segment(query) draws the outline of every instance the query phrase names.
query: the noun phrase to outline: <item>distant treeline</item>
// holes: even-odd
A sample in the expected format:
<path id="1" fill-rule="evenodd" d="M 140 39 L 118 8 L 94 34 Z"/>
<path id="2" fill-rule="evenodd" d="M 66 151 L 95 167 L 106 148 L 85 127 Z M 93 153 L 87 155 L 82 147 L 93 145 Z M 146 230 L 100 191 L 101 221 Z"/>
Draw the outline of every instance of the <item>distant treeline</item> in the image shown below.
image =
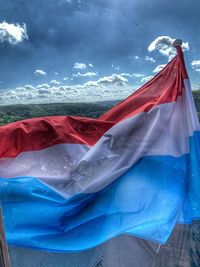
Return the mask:
<path id="1" fill-rule="evenodd" d="M 68 103 L 34 104 L 30 104 L 26 105 L 24 104 L 10 105 L 0 106 L 0 125 L 8 124 L 9 123 L 30 118 L 48 116 L 52 116 L 69 115 L 87 117 L 96 118 L 105 112 L 119 101 L 103 101 L 105 102 L 85 103 Z"/>
<path id="2" fill-rule="evenodd" d="M 200 90 L 195 90 L 197 91 L 193 91 L 193 94 L 196 107 L 199 119 L 200 119 Z"/>
<path id="3" fill-rule="evenodd" d="M 25 104 L 12 105 L 0 106 L 0 125 L 7 124 L 16 121 L 23 120 L 29 118 L 39 117 L 46 116 L 51 116 L 70 115 L 86 117 L 96 118 L 105 112 L 119 101 L 103 101 L 105 102 L 85 103 L 71 103 L 37 104 L 33 104 L 23 105 Z M 195 102 L 199 118 L 200 118 L 200 90 L 198 90 L 193 92 Z"/>

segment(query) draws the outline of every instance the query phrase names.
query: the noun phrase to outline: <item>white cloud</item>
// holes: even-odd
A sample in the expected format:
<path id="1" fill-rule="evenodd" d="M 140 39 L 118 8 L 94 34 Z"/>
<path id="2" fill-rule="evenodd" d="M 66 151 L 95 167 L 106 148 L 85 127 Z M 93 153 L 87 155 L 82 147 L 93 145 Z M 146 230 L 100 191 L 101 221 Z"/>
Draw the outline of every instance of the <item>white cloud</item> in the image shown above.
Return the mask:
<path id="1" fill-rule="evenodd" d="M 72 4 L 72 1 L 74 0 L 55 0 L 53 1 L 59 4 L 70 4 L 68 5 Z"/>
<path id="2" fill-rule="evenodd" d="M 92 72 L 82 73 L 78 72 L 77 74 L 73 74 L 73 77 L 94 77 L 98 75 L 98 73 L 96 72 Z"/>
<path id="3" fill-rule="evenodd" d="M 103 77 L 94 81 L 89 81 L 81 85 L 62 85 L 49 83 L 39 84 L 36 86 L 30 85 L 30 84 L 18 87 L 14 90 L 8 90 L 0 91 L 0 104 L 6 104 L 27 103 L 25 104 L 34 103 L 40 103 L 63 102 L 86 102 L 99 101 L 123 99 L 130 95 L 134 90 L 132 85 L 127 85 L 127 79 L 118 74 L 111 74 L 113 75 Z"/>
<path id="4" fill-rule="evenodd" d="M 139 59 L 139 56 L 135 56 L 134 59 L 137 59 L 135 60 Z"/>
<path id="5" fill-rule="evenodd" d="M 87 65 L 90 67 L 94 67 L 94 65 L 90 63 Z"/>
<path id="6" fill-rule="evenodd" d="M 151 57 L 147 56 L 145 58 L 146 61 L 149 61 L 153 63 L 157 61 Z"/>
<path id="7" fill-rule="evenodd" d="M 145 76 L 144 74 L 136 73 L 132 74 L 132 77 L 139 78 L 141 78 Z"/>
<path id="8" fill-rule="evenodd" d="M 89 81 L 84 84 L 86 86 L 98 86 L 98 81 Z"/>
<path id="9" fill-rule="evenodd" d="M 115 70 L 119 70 L 121 68 L 119 66 L 115 66 L 113 63 L 111 67 Z"/>
<path id="10" fill-rule="evenodd" d="M 10 44 L 15 45 L 21 42 L 25 39 L 28 39 L 27 31 L 25 23 L 21 25 L 17 23 L 18 24 L 10 24 L 4 21 L 5 22 L 0 23 L 0 41 L 1 43 L 5 42 L 9 42 Z"/>
<path id="11" fill-rule="evenodd" d="M 126 77 L 132 77 L 132 74 L 128 73 L 122 73 L 119 75 Z"/>
<path id="12" fill-rule="evenodd" d="M 58 75 L 58 72 L 54 72 L 54 75 Z"/>
<path id="13" fill-rule="evenodd" d="M 50 83 L 56 85 L 60 85 L 62 83 L 56 80 L 52 80 L 51 82 L 50 80 Z"/>
<path id="14" fill-rule="evenodd" d="M 64 77 L 63 79 L 64 81 L 69 80 L 69 77 Z"/>
<path id="15" fill-rule="evenodd" d="M 98 73 L 96 72 L 88 72 L 83 74 L 82 73 L 82 77 L 93 77 L 98 75 Z"/>
<path id="16" fill-rule="evenodd" d="M 158 65 L 153 71 L 155 73 L 157 73 L 161 71 L 166 65 L 167 64 L 160 64 L 162 65 Z"/>
<path id="17" fill-rule="evenodd" d="M 99 79 L 97 82 L 99 84 L 114 84 L 119 86 L 126 85 L 126 82 L 128 82 L 128 79 L 127 79 L 122 76 L 118 74 L 112 74 L 111 76 L 107 76 Z"/>
<path id="18" fill-rule="evenodd" d="M 141 80 L 142 83 L 146 83 L 147 82 L 154 77 L 152 76 L 146 76 L 148 77 L 143 77 Z"/>
<path id="19" fill-rule="evenodd" d="M 42 88 L 37 91 L 37 92 L 39 95 L 48 94 L 49 92 L 50 91 L 46 88 Z"/>
<path id="20" fill-rule="evenodd" d="M 35 87 L 38 89 L 49 89 L 50 87 L 50 85 L 48 84 L 40 84 Z"/>
<path id="21" fill-rule="evenodd" d="M 111 76 L 107 76 L 103 77 L 96 81 L 89 81 L 84 84 L 84 85 L 89 86 L 107 85 L 114 85 L 121 86 L 125 86 L 128 81 L 128 80 L 121 75 L 117 74 L 112 74 Z"/>
<path id="22" fill-rule="evenodd" d="M 34 87 L 31 85 L 28 84 L 23 86 L 25 87 L 23 88 L 28 89 L 32 89 L 33 91 Z"/>
<path id="23" fill-rule="evenodd" d="M 193 69 L 198 72 L 200 72 L 200 60 L 193 60 L 191 63 L 192 69 Z"/>
<path id="24" fill-rule="evenodd" d="M 75 63 L 73 67 L 75 69 L 81 69 L 82 70 L 87 68 L 87 65 L 83 63 Z"/>
<path id="25" fill-rule="evenodd" d="M 176 54 L 176 50 L 173 46 L 174 39 L 168 36 L 158 36 L 148 47 L 148 51 L 151 52 L 157 50 L 163 55 L 167 57 L 168 57 L 169 60 L 173 58 Z M 189 49 L 189 43 L 187 42 L 183 42 L 182 47 L 183 51 L 188 51 Z"/>
<path id="26" fill-rule="evenodd" d="M 36 69 L 38 70 L 35 70 L 34 74 L 37 76 L 45 76 L 48 74 L 46 72 L 40 69 Z"/>
<path id="27" fill-rule="evenodd" d="M 125 77 L 136 78 L 140 78 L 146 76 L 144 74 L 136 73 L 131 74 L 129 73 L 121 73 L 120 75 Z"/>

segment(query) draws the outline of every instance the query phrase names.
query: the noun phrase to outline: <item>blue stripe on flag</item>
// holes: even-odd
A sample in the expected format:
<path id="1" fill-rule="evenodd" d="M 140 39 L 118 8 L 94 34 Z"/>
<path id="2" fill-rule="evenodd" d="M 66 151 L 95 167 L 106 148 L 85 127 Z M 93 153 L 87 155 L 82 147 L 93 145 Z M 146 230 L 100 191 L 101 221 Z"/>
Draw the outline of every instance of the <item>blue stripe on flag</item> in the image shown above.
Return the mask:
<path id="1" fill-rule="evenodd" d="M 124 233 L 132 234 L 138 236 L 161 243 L 165 242 L 172 231 L 174 226 L 178 219 L 183 222 L 188 222 L 188 218 L 200 217 L 200 197 L 197 193 L 197 187 L 200 183 L 199 172 L 199 158 L 194 154 L 182 156 L 178 158 L 170 156 L 147 156 L 138 161 L 132 168 L 117 180 L 100 192 L 91 194 L 82 194 L 66 200 L 49 188 L 34 178 L 30 177 L 26 177 L 7 179 L 0 178 L 0 196 L 3 208 L 7 241 L 12 244 L 35 248 L 58 251 L 78 251 L 90 248 L 95 246 L 114 236 Z M 200 156 L 197 145 L 200 137 L 200 133 L 196 133 L 191 140 L 192 153 L 196 153 Z M 186 195 L 185 207 L 181 217 L 179 213 Z M 191 158 L 192 164 L 190 169 L 188 166 Z"/>

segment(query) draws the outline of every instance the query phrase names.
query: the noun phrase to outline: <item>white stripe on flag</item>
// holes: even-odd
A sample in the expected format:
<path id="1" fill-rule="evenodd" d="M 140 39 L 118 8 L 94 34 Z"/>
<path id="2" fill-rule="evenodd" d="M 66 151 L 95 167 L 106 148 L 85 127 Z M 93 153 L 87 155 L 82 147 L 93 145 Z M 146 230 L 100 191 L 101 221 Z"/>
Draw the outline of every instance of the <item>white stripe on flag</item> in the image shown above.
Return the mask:
<path id="1" fill-rule="evenodd" d="M 96 192 L 108 185 L 130 168 L 136 161 L 146 155 L 168 155 L 178 157 L 188 152 L 188 132 L 185 128 L 184 109 L 183 98 L 179 97 L 178 101 L 157 106 L 148 112 L 139 114 L 125 120 L 117 124 L 108 131 L 94 146 L 90 148 L 84 145 L 74 144 L 63 144 L 54 146 L 43 150 L 27 152 L 21 153 L 16 159 L 4 159 L 0 161 L 0 176 L 7 178 L 30 176 L 38 179 L 55 190 L 66 198 L 74 195 L 78 193 L 92 192 Z"/>

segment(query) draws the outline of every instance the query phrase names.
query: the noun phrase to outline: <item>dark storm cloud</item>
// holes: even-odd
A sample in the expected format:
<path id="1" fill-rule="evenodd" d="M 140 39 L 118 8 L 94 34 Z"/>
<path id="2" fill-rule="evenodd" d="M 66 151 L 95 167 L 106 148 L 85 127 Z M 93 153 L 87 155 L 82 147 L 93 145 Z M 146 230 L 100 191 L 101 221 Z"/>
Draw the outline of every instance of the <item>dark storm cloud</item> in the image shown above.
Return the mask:
<path id="1" fill-rule="evenodd" d="M 195 41 L 197 32 L 192 30 L 200 27 L 200 23 L 198 19 L 199 13 L 200 2 L 196 0 L 192 2 L 188 0 L 169 1 L 119 0 L 42 0 L 36 0 L 32 1 L 20 0 L 6 1 L 0 0 L 0 21 L 6 21 L 9 23 L 26 23 L 28 32 L 29 40 L 22 43 L 13 49 L 9 44 L 1 45 L 0 52 L 1 63 L 0 70 L 0 81 L 10 86 L 16 84 L 31 82 L 37 82 L 37 78 L 33 74 L 36 69 L 44 69 L 48 74 L 57 71 L 62 74 L 72 72 L 72 68 L 75 62 L 82 62 L 86 64 L 93 62 L 104 74 L 108 71 L 112 64 L 119 66 L 125 71 L 139 72 L 144 70 L 147 64 L 145 60 L 139 60 L 145 58 L 148 54 L 147 47 L 158 35 L 168 35 L 174 38 L 179 37 L 199 48 L 200 43 L 200 39 Z M 152 56 L 159 60 L 160 55 L 154 53 Z M 136 55 L 140 58 L 136 63 L 134 59 Z M 196 56 L 194 52 L 194 60 Z"/>

